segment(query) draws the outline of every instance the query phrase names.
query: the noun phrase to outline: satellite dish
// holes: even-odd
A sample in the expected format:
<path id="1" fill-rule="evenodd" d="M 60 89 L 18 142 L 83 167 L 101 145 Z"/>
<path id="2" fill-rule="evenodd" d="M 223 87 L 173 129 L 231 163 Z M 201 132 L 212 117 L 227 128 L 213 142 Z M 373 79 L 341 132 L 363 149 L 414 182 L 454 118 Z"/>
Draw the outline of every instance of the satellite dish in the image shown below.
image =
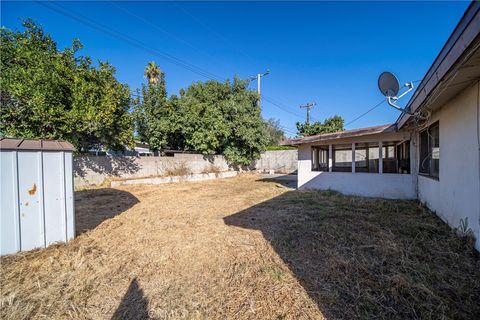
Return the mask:
<path id="1" fill-rule="evenodd" d="M 396 97 L 398 93 L 400 88 L 399 83 L 395 75 L 390 72 L 383 72 L 379 77 L 378 81 L 378 85 L 381 92 L 384 96 L 389 97 Z"/>

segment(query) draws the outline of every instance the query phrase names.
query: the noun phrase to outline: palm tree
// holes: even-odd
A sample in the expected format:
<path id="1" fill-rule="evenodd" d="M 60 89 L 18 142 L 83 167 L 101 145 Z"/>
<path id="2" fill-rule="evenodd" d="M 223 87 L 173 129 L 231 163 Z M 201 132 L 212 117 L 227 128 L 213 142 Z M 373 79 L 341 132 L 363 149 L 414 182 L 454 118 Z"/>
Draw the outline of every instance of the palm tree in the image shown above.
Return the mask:
<path id="1" fill-rule="evenodd" d="M 159 68 L 154 61 L 150 62 L 149 62 L 145 69 L 144 74 L 150 84 L 156 84 L 158 81 L 161 72 Z"/>

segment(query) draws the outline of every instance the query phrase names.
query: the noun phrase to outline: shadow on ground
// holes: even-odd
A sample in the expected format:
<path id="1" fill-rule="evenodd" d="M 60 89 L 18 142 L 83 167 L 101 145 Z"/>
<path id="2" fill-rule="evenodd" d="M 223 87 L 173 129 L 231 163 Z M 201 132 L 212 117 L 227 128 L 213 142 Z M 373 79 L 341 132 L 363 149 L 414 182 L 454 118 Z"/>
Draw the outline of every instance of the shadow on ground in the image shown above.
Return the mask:
<path id="1" fill-rule="evenodd" d="M 134 278 L 131 282 L 127 291 L 122 299 L 120 304 L 115 311 L 111 319 L 112 320 L 130 319 L 134 320 L 149 319 L 148 306 L 149 306 L 148 301 L 145 297 L 143 291 L 140 287 L 136 278 Z"/>
<path id="2" fill-rule="evenodd" d="M 284 187 L 294 189 L 297 187 L 297 175 L 289 174 L 291 175 L 269 175 L 265 174 L 259 181 L 264 182 L 273 182 L 278 184 Z"/>
<path id="3" fill-rule="evenodd" d="M 480 319 L 480 260 L 468 240 L 458 238 L 440 219 L 414 201 L 396 201 L 343 196 L 332 191 L 318 192 L 290 191 L 223 219 L 227 225 L 260 231 L 283 260 L 327 319 L 454 319 Z"/>
<path id="4" fill-rule="evenodd" d="M 139 201 L 135 196 L 128 192 L 111 188 L 100 188 L 98 189 L 94 189 L 79 191 L 75 191 L 75 222 L 76 234 L 78 235 L 94 228 L 104 221 L 122 213 L 137 204 Z"/>

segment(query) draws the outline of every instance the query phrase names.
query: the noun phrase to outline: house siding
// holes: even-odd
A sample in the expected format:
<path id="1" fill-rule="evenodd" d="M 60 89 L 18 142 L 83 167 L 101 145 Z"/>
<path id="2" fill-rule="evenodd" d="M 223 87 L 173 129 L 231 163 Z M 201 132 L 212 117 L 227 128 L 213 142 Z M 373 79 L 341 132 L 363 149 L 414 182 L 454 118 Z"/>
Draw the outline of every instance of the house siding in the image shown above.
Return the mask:
<path id="1" fill-rule="evenodd" d="M 439 110 L 433 114 L 429 123 L 439 122 L 440 148 L 440 167 L 438 180 L 418 175 L 418 198 L 453 228 L 459 227 L 461 219 L 468 218 L 469 225 L 476 237 L 476 248 L 480 250 L 480 190 L 479 145 L 477 129 L 479 118 L 477 106 L 478 83 L 463 91 Z M 416 161 L 420 160 L 417 154 Z"/>

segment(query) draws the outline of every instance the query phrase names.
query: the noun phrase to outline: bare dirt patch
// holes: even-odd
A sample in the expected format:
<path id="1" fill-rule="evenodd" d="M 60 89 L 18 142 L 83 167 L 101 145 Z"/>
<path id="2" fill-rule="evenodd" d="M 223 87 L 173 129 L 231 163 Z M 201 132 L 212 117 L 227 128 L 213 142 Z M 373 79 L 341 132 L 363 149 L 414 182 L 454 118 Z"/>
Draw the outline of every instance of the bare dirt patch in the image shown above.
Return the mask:
<path id="1" fill-rule="evenodd" d="M 272 319 L 373 318 L 472 319 L 480 316 L 480 262 L 469 241 L 458 237 L 438 218 L 413 201 L 393 201 L 347 197 L 331 192 L 304 192 L 292 191 L 273 181 L 263 181 L 256 176 L 247 175 L 231 179 L 162 185 L 127 186 L 114 189 L 95 189 L 78 192 L 76 205 L 78 237 L 67 245 L 56 245 L 45 249 L 1 258 L 1 319 L 53 318 L 106 319 L 199 319 L 210 318 Z"/>

